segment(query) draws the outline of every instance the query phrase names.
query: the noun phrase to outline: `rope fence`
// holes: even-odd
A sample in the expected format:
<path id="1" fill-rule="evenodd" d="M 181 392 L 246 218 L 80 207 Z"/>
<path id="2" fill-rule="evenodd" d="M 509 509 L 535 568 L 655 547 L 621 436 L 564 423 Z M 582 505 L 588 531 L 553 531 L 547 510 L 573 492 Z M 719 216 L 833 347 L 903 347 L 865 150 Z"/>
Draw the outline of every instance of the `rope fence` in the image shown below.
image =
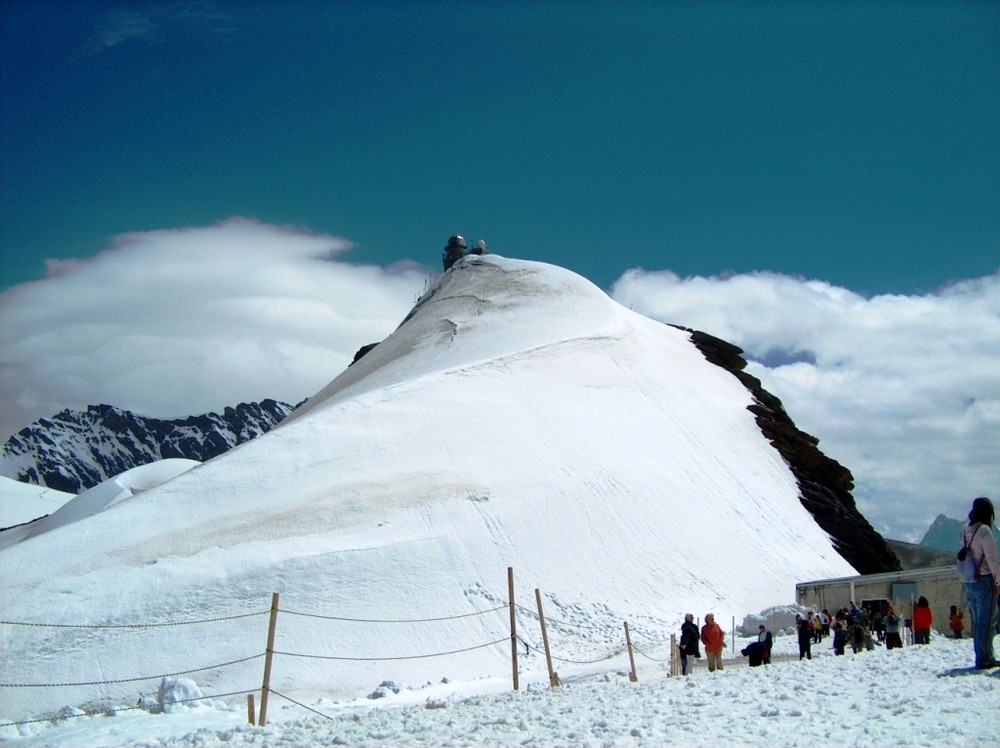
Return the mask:
<path id="1" fill-rule="evenodd" d="M 438 622 L 461 619 L 483 615 L 506 609 L 506 604 L 491 609 L 456 615 L 418 619 L 376 619 L 354 618 L 293 611 L 281 608 L 280 612 L 289 615 L 342 622 L 384 624 L 404 624 Z"/>
<path id="2" fill-rule="evenodd" d="M 513 690 L 519 690 L 518 644 L 523 645 L 526 655 L 545 653 L 551 688 L 561 685 L 559 675 L 554 669 L 554 662 L 583 666 L 603 663 L 628 653 L 631 664 L 630 680 L 637 680 L 634 653 L 638 653 L 662 667 L 663 661 L 648 655 L 632 644 L 628 623 L 624 622 L 624 640 L 617 626 L 545 618 L 541 590 L 535 589 L 535 610 L 515 601 L 512 569 L 508 567 L 508 602 L 487 609 L 426 618 L 365 618 L 290 609 L 279 607 L 279 594 L 274 592 L 270 609 L 200 619 L 141 623 L 104 622 L 100 623 L 48 623 L 36 621 L 0 620 L 0 626 L 29 628 L 72 629 L 137 630 L 224 623 L 265 616 L 269 617 L 266 648 L 263 652 L 214 664 L 187 668 L 154 675 L 47 683 L 0 682 L 0 689 L 26 689 L 98 687 L 159 680 L 223 669 L 263 659 L 264 669 L 261 688 L 245 688 L 218 695 L 171 701 L 170 704 L 246 695 L 248 722 L 262 726 L 266 724 L 268 697 L 271 693 L 320 716 L 327 716 L 271 688 L 270 682 L 276 659 L 287 658 L 340 662 L 371 662 L 376 663 L 446 657 L 509 644 Z M 435 624 L 497 614 L 506 609 L 509 613 L 509 630 L 487 641 L 440 651 L 391 656 L 338 654 L 292 651 L 274 646 L 279 616 L 358 625 Z M 518 632 L 518 613 L 526 614 L 539 629 L 541 644 L 531 642 Z M 92 716 L 136 709 L 149 709 L 140 697 L 140 705 L 86 711 L 68 716 Z M 576 652 L 589 647 L 592 651 L 598 643 L 603 650 L 592 657 L 580 658 Z M 53 718 L 0 723 L 0 728 L 49 721 Z M 549 637 L 549 627 L 557 636 L 561 654 L 553 653 Z M 259 719 L 256 714 L 254 696 L 259 689 L 260 695 Z"/>
<path id="3" fill-rule="evenodd" d="M 218 669 L 264 657 L 265 653 L 258 654 L 219 664 L 169 673 L 149 676 L 142 676 L 108 680 L 79 682 L 53 683 L 0 683 L 0 688 L 36 688 L 59 687 L 75 687 L 109 685 L 155 680 Z"/>
<path id="4" fill-rule="evenodd" d="M 367 661 L 374 662 L 399 661 L 421 659 L 457 654 L 475 650 L 508 643 L 508 636 L 500 639 L 486 643 L 443 652 L 403 656 L 377 657 L 373 656 L 363 657 L 355 657 L 309 654 L 288 652 L 275 650 L 273 654 L 278 655 L 302 658 L 342 661 Z"/>

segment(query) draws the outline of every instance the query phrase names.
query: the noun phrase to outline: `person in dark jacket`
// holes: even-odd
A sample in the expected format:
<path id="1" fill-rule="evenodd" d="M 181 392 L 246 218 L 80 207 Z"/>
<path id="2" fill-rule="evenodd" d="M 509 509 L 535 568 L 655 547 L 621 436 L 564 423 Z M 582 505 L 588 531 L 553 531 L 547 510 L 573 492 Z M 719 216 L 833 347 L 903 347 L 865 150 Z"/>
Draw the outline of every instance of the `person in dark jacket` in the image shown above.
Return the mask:
<path id="1" fill-rule="evenodd" d="M 848 636 L 845 622 L 840 622 L 836 624 L 833 636 L 833 646 L 835 655 L 844 655 L 846 646 L 848 641 Z"/>
<path id="2" fill-rule="evenodd" d="M 800 660 L 804 658 L 811 659 L 811 645 L 813 637 L 813 630 L 808 619 L 803 619 L 800 615 L 796 615 L 796 623 Z"/>
<path id="3" fill-rule="evenodd" d="M 753 641 L 748 646 L 741 650 L 741 654 L 746 657 L 749 657 L 749 667 L 757 667 L 763 664 L 764 646 L 761 642 Z"/>
<path id="4" fill-rule="evenodd" d="M 681 635 L 679 646 L 682 670 L 682 675 L 690 675 L 694 664 L 694 659 L 700 658 L 699 641 L 700 636 L 698 628 L 694 621 L 693 614 L 689 613 L 685 615 L 685 620 L 681 627 Z"/>

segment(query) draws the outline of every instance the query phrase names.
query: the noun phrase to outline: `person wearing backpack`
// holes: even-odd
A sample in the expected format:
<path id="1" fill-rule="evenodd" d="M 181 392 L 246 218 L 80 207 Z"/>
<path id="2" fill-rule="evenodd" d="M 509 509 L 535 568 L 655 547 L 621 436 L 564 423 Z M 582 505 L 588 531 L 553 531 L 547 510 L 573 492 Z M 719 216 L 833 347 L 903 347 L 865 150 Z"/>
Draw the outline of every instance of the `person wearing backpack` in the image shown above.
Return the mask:
<path id="1" fill-rule="evenodd" d="M 975 663 L 976 669 L 988 669 L 1000 666 L 995 657 L 993 642 L 997 629 L 998 616 L 997 601 L 1000 578 L 1000 559 L 992 532 L 995 514 L 992 502 L 987 497 L 979 497 L 974 500 L 968 519 L 964 524 L 961 533 L 962 546 L 974 560 L 976 571 L 976 579 L 964 582 L 971 615 L 971 628 L 974 641 Z"/>

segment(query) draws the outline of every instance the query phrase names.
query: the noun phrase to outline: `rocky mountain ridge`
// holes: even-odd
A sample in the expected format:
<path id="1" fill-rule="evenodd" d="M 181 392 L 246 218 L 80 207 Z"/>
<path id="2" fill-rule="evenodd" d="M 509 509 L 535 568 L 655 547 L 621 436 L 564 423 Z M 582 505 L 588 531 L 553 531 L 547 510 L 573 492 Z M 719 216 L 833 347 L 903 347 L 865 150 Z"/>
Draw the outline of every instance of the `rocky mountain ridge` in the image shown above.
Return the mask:
<path id="1" fill-rule="evenodd" d="M 92 405 L 81 411 L 66 409 L 49 418 L 40 419 L 9 438 L 0 454 L 0 474 L 21 482 L 32 483 L 70 493 L 77 493 L 132 468 L 166 458 L 185 458 L 204 462 L 270 430 L 288 415 L 296 406 L 270 399 L 254 403 L 242 403 L 234 407 L 226 407 L 221 414 L 212 412 L 174 420 L 146 417 L 109 405 Z"/>
<path id="2" fill-rule="evenodd" d="M 817 438 L 797 428 L 785 410 L 780 399 L 764 389 L 760 380 L 742 370 L 748 365 L 739 347 L 700 331 L 680 327 L 691 334 L 691 340 L 708 361 L 732 373 L 751 393 L 755 402 L 747 408 L 754 414 L 761 431 L 789 465 L 799 485 L 801 502 L 819 524 L 831 537 L 838 552 L 862 574 L 902 570 L 902 566 L 885 539 L 874 529 L 857 508 L 852 494 L 853 476 L 848 469 L 822 452 Z"/>

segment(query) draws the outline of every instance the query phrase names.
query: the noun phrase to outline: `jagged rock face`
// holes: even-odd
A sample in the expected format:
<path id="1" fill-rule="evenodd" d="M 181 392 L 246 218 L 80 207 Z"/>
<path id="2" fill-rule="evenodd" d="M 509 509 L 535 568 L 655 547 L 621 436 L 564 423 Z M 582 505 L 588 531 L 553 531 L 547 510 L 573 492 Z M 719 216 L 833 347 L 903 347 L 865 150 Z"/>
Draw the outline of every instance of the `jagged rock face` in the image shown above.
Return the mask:
<path id="1" fill-rule="evenodd" d="M 0 461 L 0 474 L 22 482 L 34 483 L 65 492 L 77 493 L 132 468 L 166 458 L 183 458 L 205 461 L 270 430 L 293 410 L 295 406 L 269 399 L 256 403 L 245 403 L 225 408 L 222 414 L 210 413 L 174 420 L 149 418 L 107 405 L 91 405 L 84 411 L 65 410 L 49 419 L 41 419 L 12 436 L 4 446 Z"/>
<path id="2" fill-rule="evenodd" d="M 902 570 L 900 562 L 885 540 L 870 524 L 858 510 L 852 495 L 853 477 L 850 471 L 818 449 L 818 439 L 798 429 L 786 413 L 780 400 L 762 387 L 760 380 L 743 371 L 747 364 L 740 348 L 706 333 L 679 327 L 691 333 L 692 341 L 708 360 L 735 375 L 753 395 L 755 403 L 749 406 L 762 432 L 788 463 L 799 485 L 802 503 L 831 537 L 838 552 L 862 574 L 867 574 Z"/>

